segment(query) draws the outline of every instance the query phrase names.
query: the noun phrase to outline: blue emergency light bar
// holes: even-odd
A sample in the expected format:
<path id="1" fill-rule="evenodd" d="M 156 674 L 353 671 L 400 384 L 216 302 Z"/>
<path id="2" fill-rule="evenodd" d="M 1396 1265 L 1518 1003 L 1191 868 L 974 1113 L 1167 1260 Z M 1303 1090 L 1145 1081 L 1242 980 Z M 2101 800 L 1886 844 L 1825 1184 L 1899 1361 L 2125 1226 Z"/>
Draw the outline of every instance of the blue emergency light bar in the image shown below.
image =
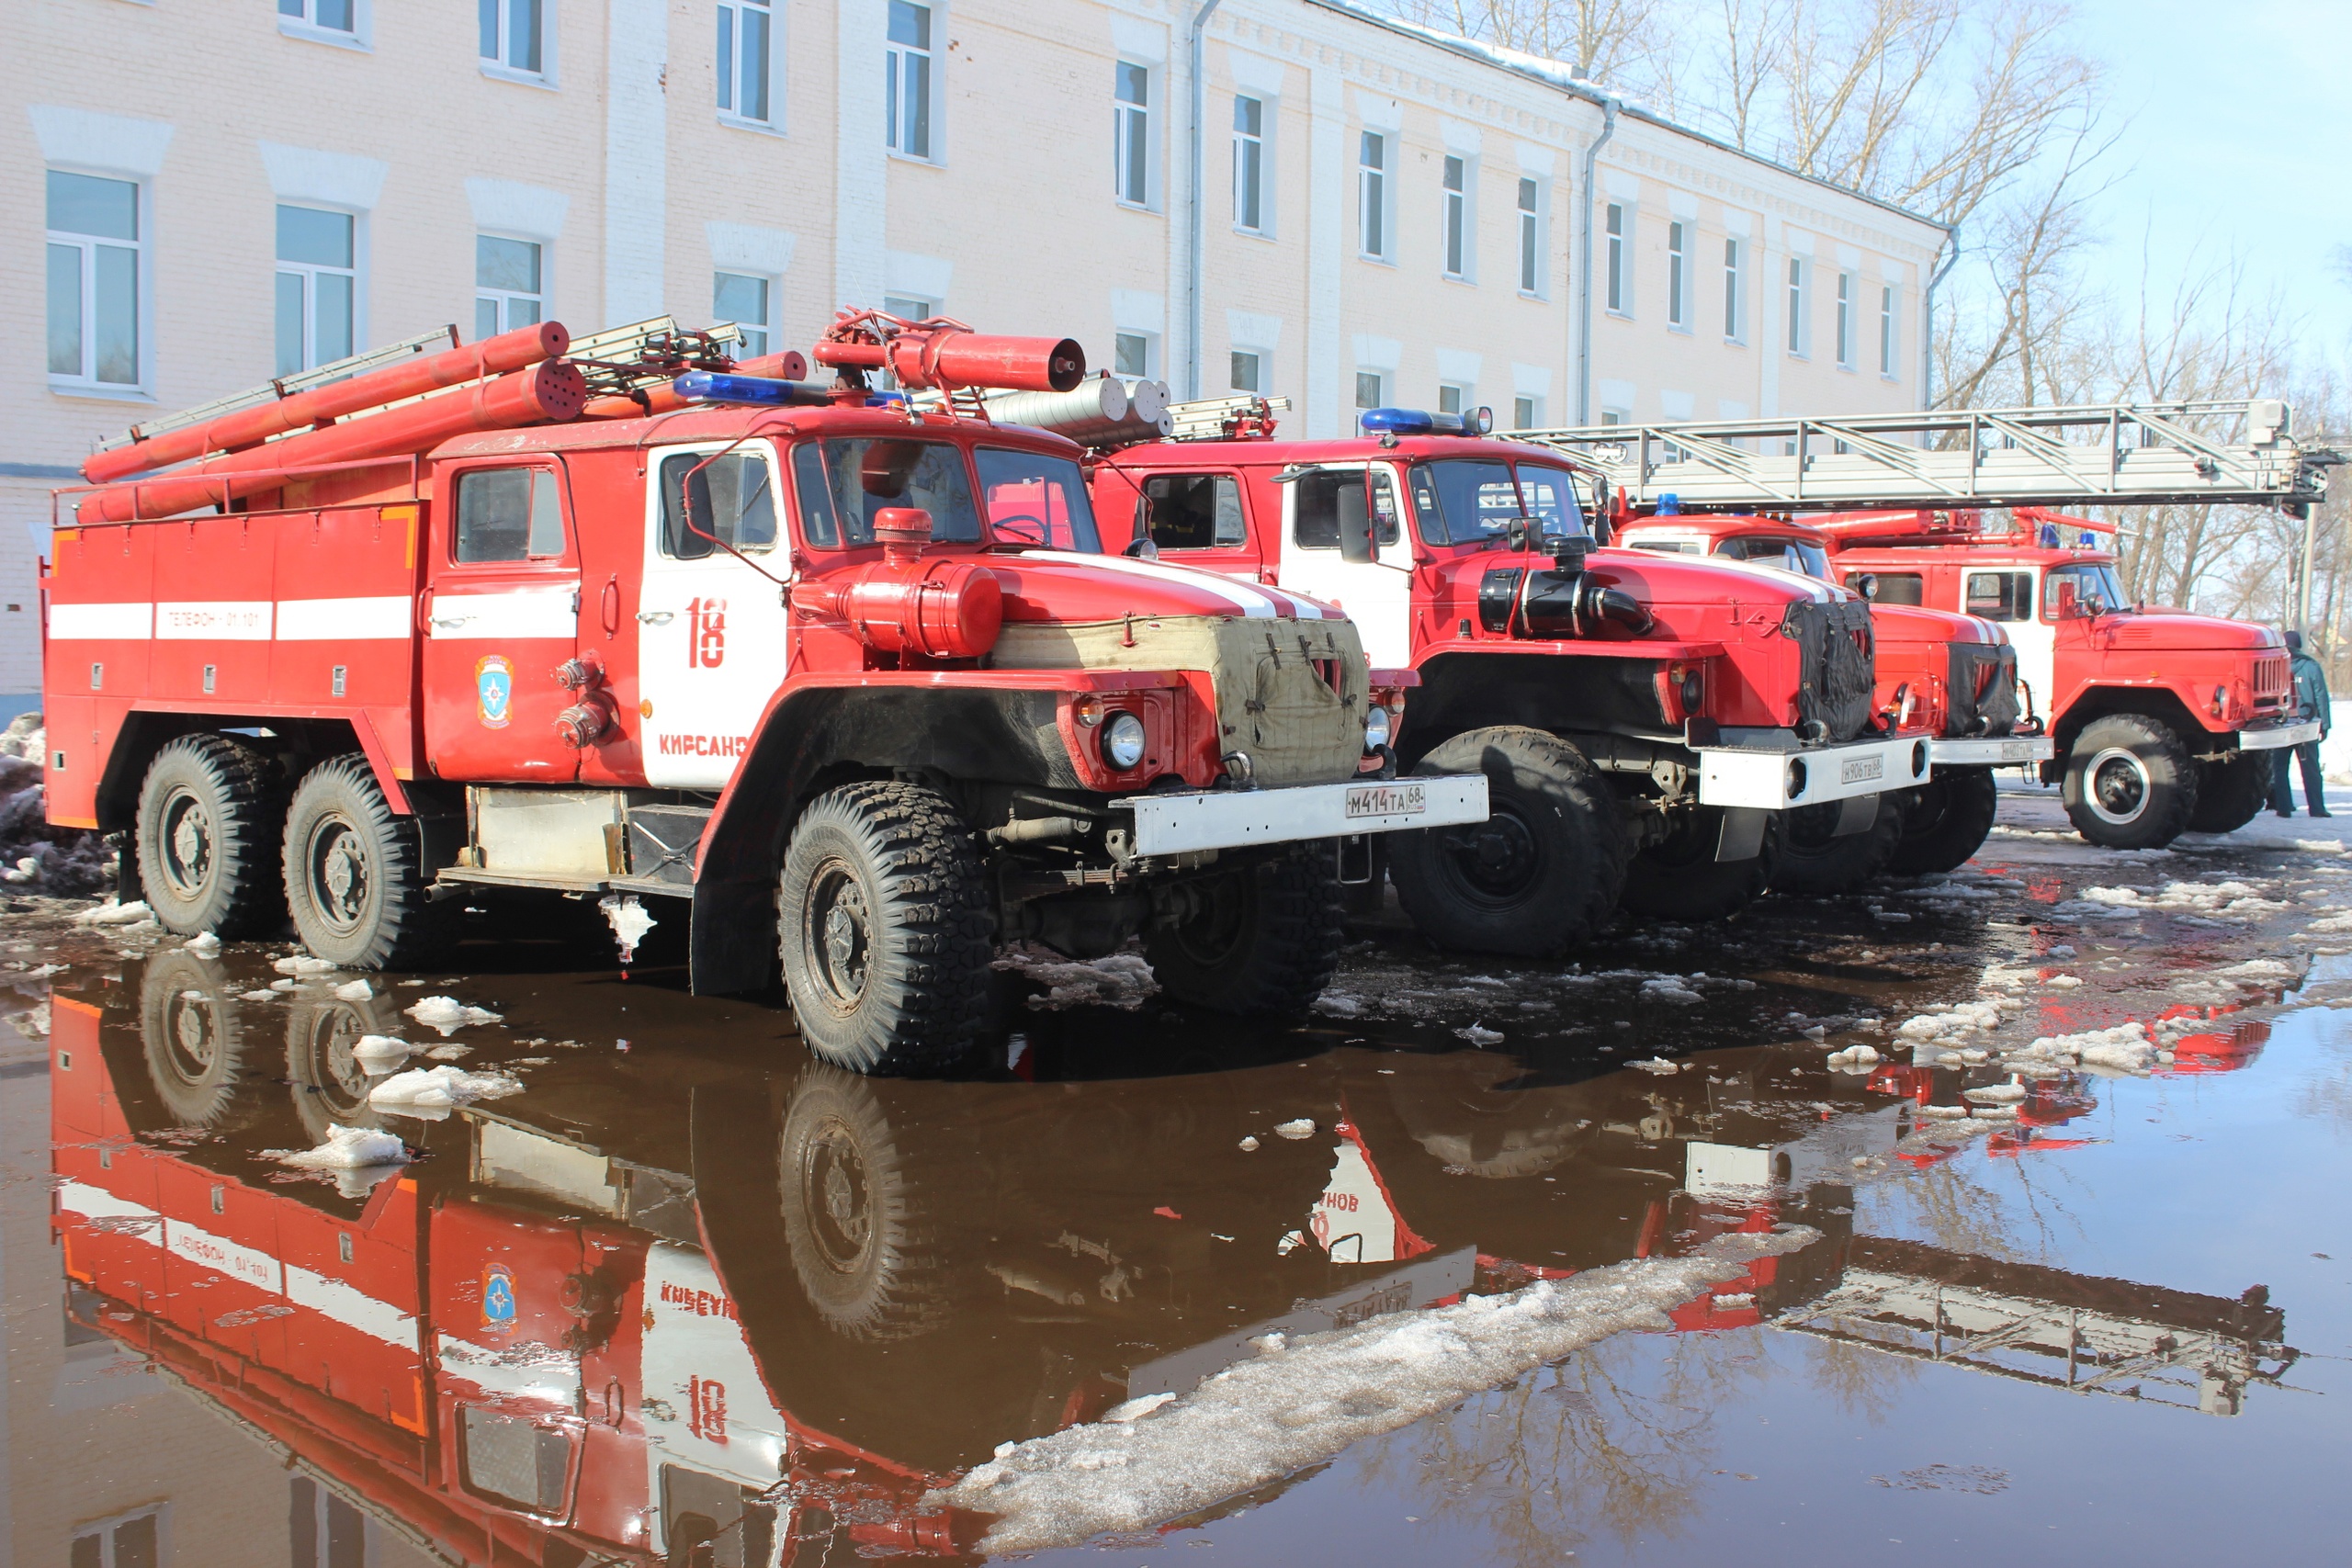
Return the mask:
<path id="1" fill-rule="evenodd" d="M 819 406 L 831 402 L 831 389 L 814 383 L 709 371 L 693 371 L 676 378 L 673 388 L 681 398 L 691 401 L 757 404 L 774 406 Z"/>
<path id="2" fill-rule="evenodd" d="M 1360 417 L 1360 427 L 1364 433 L 1402 435 L 1440 434 L 1484 436 L 1493 429 L 1492 410 L 1483 405 L 1464 414 L 1401 408 L 1381 408 L 1365 411 Z"/>

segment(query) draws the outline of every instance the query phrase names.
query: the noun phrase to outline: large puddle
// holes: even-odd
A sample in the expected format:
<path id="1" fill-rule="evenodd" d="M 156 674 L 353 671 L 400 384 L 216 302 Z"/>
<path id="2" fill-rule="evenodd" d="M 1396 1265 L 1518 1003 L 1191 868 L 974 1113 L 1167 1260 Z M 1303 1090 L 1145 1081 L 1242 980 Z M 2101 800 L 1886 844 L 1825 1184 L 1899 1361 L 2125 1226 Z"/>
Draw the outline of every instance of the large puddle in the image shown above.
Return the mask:
<path id="1" fill-rule="evenodd" d="M 425 977 L 301 973 L 285 946 L 192 952 L 147 931 L 23 905 L 0 929 L 17 979 L 0 1065 L 0 1269 L 7 1295 L 6 1497 L 17 1560 L 103 1568 L 164 1563 L 840 1565 L 881 1555 L 1136 1561 L 1146 1549 L 1242 1563 L 2337 1561 L 2352 1522 L 2342 1471 L 2352 1348 L 2352 1020 L 2328 1004 L 2352 987 L 2352 872 L 2335 842 L 2281 837 L 2129 858 L 2083 852 L 2022 809 L 1970 873 L 1836 902 L 1773 900 L 1719 931 L 1633 929 L 1566 966 L 1448 962 L 1389 928 L 1367 926 L 1313 1027 L 1260 1031 L 1164 1007 L 1131 966 L 1036 967 L 1018 1035 L 954 1081 L 867 1081 L 810 1063 L 777 1009 L 684 998 L 665 968 L 616 975 L 593 943 L 481 943 Z M 350 1156 L 408 1160 L 358 1168 L 287 1164 L 341 1128 Z M 542 923 L 512 908 L 483 914 L 485 938 Z"/>

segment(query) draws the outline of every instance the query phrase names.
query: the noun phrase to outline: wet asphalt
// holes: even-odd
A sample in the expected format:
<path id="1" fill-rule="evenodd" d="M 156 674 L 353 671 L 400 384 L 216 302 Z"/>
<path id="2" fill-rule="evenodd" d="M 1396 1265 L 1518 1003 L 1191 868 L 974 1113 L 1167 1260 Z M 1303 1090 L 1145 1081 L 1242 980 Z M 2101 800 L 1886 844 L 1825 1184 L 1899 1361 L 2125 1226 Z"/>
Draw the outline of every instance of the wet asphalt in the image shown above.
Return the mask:
<path id="1" fill-rule="evenodd" d="M 1300 1426 L 1284 1472 L 1220 1496 L 1215 1462 L 1182 1513 L 1092 1532 L 1082 1514 L 1045 1559 L 1311 1563 L 1852 1562 L 2340 1561 L 2352 1514 L 2340 1477 L 2352 1399 L 2352 854 L 2334 824 L 2264 818 L 2239 835 L 2118 856 L 2073 840 L 2046 793 L 2018 791 L 1970 868 L 1833 900 L 1771 898 L 1719 928 L 1630 925 L 1556 964 L 1435 954 L 1391 916 L 1359 923 L 1334 987 L 1306 1026 L 1258 1029 L 1164 1005 L 1132 965 L 1035 971 L 1014 1035 L 947 1079 L 863 1080 L 810 1062 L 773 1000 L 691 999 L 661 930 L 627 973 L 578 905 L 489 907 L 447 968 L 412 976 L 287 974 L 288 944 L 195 952 L 149 928 L 76 920 L 87 907 L 17 899 L 0 923 L 0 1270 L 7 1303 L 6 1525 L 23 1561 L 136 1562 L 152 1533 L 174 1562 L 844 1563 L 879 1555 L 989 1559 L 990 1516 L 933 1495 L 999 1453 L 1169 1393 L 1159 1422 L 1224 1368 L 1317 1335 L 1691 1258 L 1727 1234 L 1790 1243 L 1566 1357 L 1343 1443 Z M 397 1036 L 494 1096 L 418 1115 L 375 1104 L 357 1042 Z M 341 1125 L 393 1134 L 413 1162 L 356 1173 L 285 1165 Z M 476 1408 L 545 1429 L 537 1482 L 502 1481 Z M 2035 1038 L 2118 1038 L 2127 1064 L 2018 1055 Z M 295 1286 L 297 1256 L 379 1304 L 325 1308 Z M 409 1010 L 443 995 L 496 1016 L 438 1031 Z M 1906 1021 L 1991 1000 L 1988 1021 L 1905 1032 Z M 359 1256 L 301 1251 L 358 1235 Z"/>

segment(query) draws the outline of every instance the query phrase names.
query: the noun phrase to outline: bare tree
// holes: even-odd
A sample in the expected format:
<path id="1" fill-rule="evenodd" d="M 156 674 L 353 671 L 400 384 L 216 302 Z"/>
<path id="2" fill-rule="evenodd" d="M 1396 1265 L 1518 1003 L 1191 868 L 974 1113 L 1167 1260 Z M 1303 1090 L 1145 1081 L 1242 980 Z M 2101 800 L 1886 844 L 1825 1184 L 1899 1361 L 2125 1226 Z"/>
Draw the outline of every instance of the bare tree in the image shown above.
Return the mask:
<path id="1" fill-rule="evenodd" d="M 1394 0 L 1389 8 L 1407 20 L 1578 68 L 1589 79 L 1646 94 L 1672 77 L 1673 33 L 1664 23 L 1671 0 Z"/>

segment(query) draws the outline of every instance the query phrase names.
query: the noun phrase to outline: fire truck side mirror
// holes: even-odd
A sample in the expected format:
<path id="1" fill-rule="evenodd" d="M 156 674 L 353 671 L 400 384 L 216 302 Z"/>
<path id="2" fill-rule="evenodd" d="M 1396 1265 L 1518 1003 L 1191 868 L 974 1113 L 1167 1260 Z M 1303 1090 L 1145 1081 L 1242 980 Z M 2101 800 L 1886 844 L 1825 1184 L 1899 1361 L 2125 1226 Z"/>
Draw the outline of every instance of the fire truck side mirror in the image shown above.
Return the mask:
<path id="1" fill-rule="evenodd" d="M 1372 471 L 1368 468 L 1359 473 L 1357 484 L 1339 487 L 1334 497 L 1341 558 L 1351 563 L 1370 563 L 1375 559 L 1372 532 Z"/>
<path id="2" fill-rule="evenodd" d="M 2056 615 L 2059 619 L 2076 618 L 2079 615 L 2076 586 L 2070 579 L 2061 579 L 2055 584 Z"/>

